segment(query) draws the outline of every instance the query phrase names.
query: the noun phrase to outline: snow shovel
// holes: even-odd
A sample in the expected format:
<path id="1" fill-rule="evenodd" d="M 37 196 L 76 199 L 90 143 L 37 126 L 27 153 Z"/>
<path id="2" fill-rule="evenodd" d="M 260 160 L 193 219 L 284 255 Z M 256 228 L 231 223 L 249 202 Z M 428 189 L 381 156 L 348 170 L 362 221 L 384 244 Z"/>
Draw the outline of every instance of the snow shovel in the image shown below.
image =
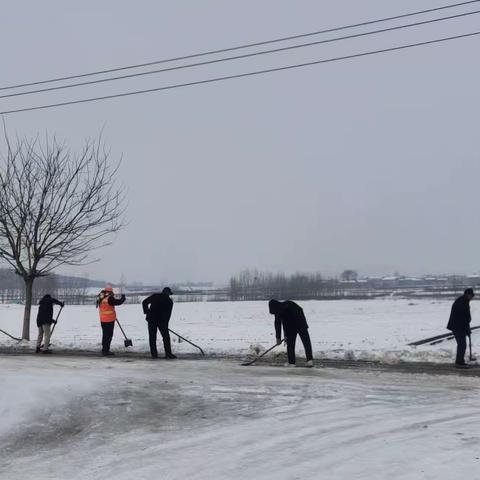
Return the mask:
<path id="1" fill-rule="evenodd" d="M 202 348 L 185 338 L 180 335 L 172 330 L 170 328 L 169 330 L 170 332 L 175 335 L 179 338 L 183 340 L 200 350 L 201 354 L 204 356 L 205 354 Z"/>
<path id="2" fill-rule="evenodd" d="M 474 361 L 478 360 L 476 358 L 472 356 L 472 348 L 471 335 L 468 335 L 469 339 L 469 357 L 470 361 Z"/>
<path id="3" fill-rule="evenodd" d="M 51 331 L 50 336 L 51 337 L 54 331 L 60 315 L 63 308 L 63 306 L 61 306 L 57 315 L 55 319 L 54 325 Z"/>
<path id="4" fill-rule="evenodd" d="M 444 334 L 438 335 L 420 340 L 413 342 L 407 344 L 410 346 L 417 346 L 422 345 L 427 343 L 431 345 L 434 345 L 442 342 L 445 340 L 450 340 L 454 338 L 454 335 L 450 332 Z M 471 330 L 479 329 L 480 327 L 480 326 L 474 326 L 470 328 L 472 329 Z"/>
<path id="5" fill-rule="evenodd" d="M 17 341 L 20 342 L 22 341 L 22 339 L 15 337 L 11 335 L 7 332 L 1 329 L 0 328 L 0 332 L 4 333 L 6 335 L 12 339 Z"/>
<path id="6" fill-rule="evenodd" d="M 132 340 L 128 338 L 127 337 L 118 319 L 116 319 L 116 321 L 118 324 L 121 330 L 124 337 L 125 337 L 124 344 L 125 347 L 133 346 Z"/>
<path id="7" fill-rule="evenodd" d="M 286 339 L 282 339 L 280 343 L 280 344 L 276 344 L 271 347 L 264 352 L 260 355 L 256 357 L 252 360 L 241 364 L 243 366 L 247 366 L 251 365 L 275 348 L 282 343 Z"/>

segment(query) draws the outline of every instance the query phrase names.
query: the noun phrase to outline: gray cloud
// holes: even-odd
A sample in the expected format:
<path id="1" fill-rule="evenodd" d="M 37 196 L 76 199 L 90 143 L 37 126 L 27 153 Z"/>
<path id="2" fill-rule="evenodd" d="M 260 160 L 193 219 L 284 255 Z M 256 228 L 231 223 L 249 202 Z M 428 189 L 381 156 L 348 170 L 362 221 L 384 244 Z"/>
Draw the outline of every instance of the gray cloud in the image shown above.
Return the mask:
<path id="1" fill-rule="evenodd" d="M 480 171 L 478 140 L 479 67 L 475 61 L 479 38 L 473 38 L 436 46 L 264 76 L 111 101 L 7 116 L 9 131 L 30 134 L 44 131 L 55 132 L 74 145 L 103 128 L 114 158 L 124 155 L 120 179 L 129 190 L 129 224 L 111 248 L 101 251 L 102 262 L 69 272 L 116 280 L 123 273 L 128 280 L 160 281 L 190 279 L 226 280 L 230 274 L 249 266 L 272 271 L 321 271 L 329 275 L 351 267 L 365 273 L 478 271 L 474 250 L 480 230 L 477 212 L 477 181 Z M 282 36 L 437 6 L 433 1 L 414 2 L 354 1 L 139 2 L 91 1 L 74 4 L 57 1 L 5 5 L 0 39 L 2 46 L 2 85 L 145 61 Z M 478 30 L 476 17 L 418 29 L 246 61 L 100 86 L 2 102 L 2 108 L 112 93 L 322 58 Z"/>

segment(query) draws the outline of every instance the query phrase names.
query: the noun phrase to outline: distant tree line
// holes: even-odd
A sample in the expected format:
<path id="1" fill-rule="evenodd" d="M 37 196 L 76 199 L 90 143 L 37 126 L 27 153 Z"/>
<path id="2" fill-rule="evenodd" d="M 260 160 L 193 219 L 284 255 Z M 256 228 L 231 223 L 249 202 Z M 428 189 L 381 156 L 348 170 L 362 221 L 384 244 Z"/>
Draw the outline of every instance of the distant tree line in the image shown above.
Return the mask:
<path id="1" fill-rule="evenodd" d="M 467 287 L 480 288 L 480 275 L 447 275 L 439 277 L 426 276 L 417 278 L 398 275 L 383 277 L 368 277 L 360 278 L 357 271 L 349 269 L 342 272 L 339 278 L 325 278 L 319 273 L 296 273 L 291 275 L 266 273 L 255 270 L 245 270 L 231 277 L 228 289 L 228 298 L 221 297 L 222 292 L 215 292 L 214 300 L 267 300 L 271 298 L 304 300 L 311 299 L 362 299 L 383 297 L 394 295 L 406 298 L 426 297 L 435 298 L 442 298 L 460 293 Z"/>
<path id="2" fill-rule="evenodd" d="M 321 273 L 296 273 L 289 275 L 281 273 L 265 273 L 254 270 L 245 270 L 235 276 L 231 277 L 229 287 L 231 300 L 265 300 L 270 298 L 287 299 L 285 298 L 306 299 L 322 298 L 339 295 L 339 286 L 337 281 L 322 278 Z"/>
<path id="3" fill-rule="evenodd" d="M 24 303 L 26 294 L 23 279 L 14 273 L 11 269 L 1 268 L 0 271 L 0 303 L 7 303 L 11 302 L 16 303 Z M 55 294 L 58 288 L 56 275 L 49 275 L 38 279 L 33 288 L 33 296 L 36 301 L 44 295 L 48 293 Z"/>
<path id="4" fill-rule="evenodd" d="M 50 274 L 50 275 L 39 277 L 33 286 L 32 299 L 32 303 L 36 304 L 45 294 L 49 294 L 62 300 L 69 304 L 79 304 L 92 303 L 93 295 L 89 295 L 89 280 L 85 278 L 57 275 L 58 274 Z M 0 268 L 0 303 L 14 303 L 25 304 L 26 296 L 23 279 L 13 272 L 12 269 Z"/>

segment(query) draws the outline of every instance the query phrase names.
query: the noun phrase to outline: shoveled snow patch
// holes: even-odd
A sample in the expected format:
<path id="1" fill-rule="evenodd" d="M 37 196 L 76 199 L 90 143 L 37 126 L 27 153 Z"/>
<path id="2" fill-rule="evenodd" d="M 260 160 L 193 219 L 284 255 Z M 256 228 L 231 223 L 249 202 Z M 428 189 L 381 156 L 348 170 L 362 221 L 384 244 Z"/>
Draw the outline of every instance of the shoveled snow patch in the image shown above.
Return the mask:
<path id="1" fill-rule="evenodd" d="M 250 345 L 248 352 L 248 355 L 253 356 L 255 357 L 260 355 L 266 350 L 265 347 L 258 343 Z"/>

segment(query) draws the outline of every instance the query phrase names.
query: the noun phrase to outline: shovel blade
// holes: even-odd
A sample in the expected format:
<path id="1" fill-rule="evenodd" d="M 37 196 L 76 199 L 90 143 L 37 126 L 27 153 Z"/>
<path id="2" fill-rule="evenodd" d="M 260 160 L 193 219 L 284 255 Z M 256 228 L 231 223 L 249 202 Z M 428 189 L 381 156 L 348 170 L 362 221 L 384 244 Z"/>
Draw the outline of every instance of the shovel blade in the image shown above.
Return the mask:
<path id="1" fill-rule="evenodd" d="M 130 339 L 125 339 L 124 342 L 125 347 L 133 346 L 132 340 Z"/>

